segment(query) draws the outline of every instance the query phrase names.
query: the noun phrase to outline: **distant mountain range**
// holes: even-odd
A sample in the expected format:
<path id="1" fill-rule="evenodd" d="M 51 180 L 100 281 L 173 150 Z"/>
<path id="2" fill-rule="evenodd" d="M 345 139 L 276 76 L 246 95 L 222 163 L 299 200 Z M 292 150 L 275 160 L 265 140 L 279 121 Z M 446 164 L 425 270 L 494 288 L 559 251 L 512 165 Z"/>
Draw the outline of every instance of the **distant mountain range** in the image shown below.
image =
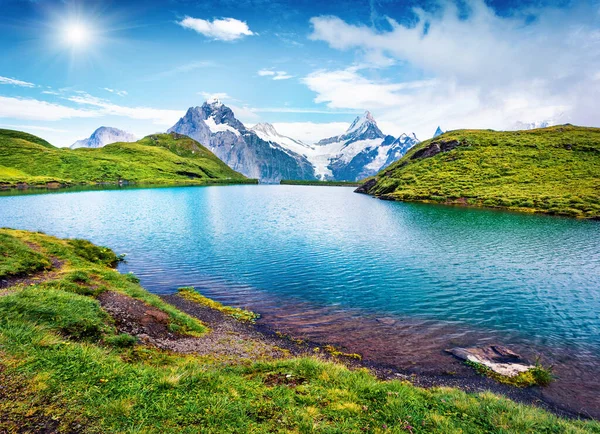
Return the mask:
<path id="1" fill-rule="evenodd" d="M 76 141 L 70 148 L 75 149 L 84 147 L 87 148 L 100 148 L 112 143 L 123 142 L 134 142 L 138 139 L 134 135 L 125 131 L 115 128 L 102 126 L 95 130 L 89 138 Z"/>
<path id="2" fill-rule="evenodd" d="M 278 182 L 282 179 L 307 180 L 356 180 L 375 174 L 382 168 L 400 158 L 406 151 L 419 142 L 414 134 L 401 136 L 397 138 L 382 134 L 371 114 L 367 112 L 356 118 L 345 133 L 322 140 L 312 145 L 280 134 L 270 123 L 261 123 L 247 129 L 235 116 L 232 110 L 218 100 L 206 101 L 202 106 L 189 108 L 186 114 L 168 131 L 186 135 L 204 144 L 231 167 L 249 177 L 259 179 L 263 182 Z"/>
<path id="3" fill-rule="evenodd" d="M 185 114 L 168 132 L 174 132 L 191 137 L 208 148 L 233 169 L 248 177 L 258 179 L 266 183 L 278 183 L 281 179 L 300 180 L 328 180 L 353 181 L 374 175 L 382 169 L 402 157 L 408 150 L 419 142 L 415 134 L 403 134 L 398 138 L 382 133 L 370 112 L 357 117 L 344 133 L 309 144 L 281 134 L 270 123 L 261 123 L 249 128 L 237 119 L 232 110 L 217 99 L 205 101 L 202 106 L 190 107 Z M 133 142 L 137 139 L 131 134 L 116 128 L 100 127 L 89 138 L 75 142 L 70 148 L 99 148 L 115 142 Z"/>

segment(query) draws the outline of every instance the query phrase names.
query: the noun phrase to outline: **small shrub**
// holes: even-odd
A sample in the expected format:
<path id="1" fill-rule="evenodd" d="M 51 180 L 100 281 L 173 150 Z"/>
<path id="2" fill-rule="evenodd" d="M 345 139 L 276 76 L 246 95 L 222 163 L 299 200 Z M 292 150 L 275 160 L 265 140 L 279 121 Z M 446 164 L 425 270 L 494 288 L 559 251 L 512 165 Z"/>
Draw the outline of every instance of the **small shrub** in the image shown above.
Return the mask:
<path id="1" fill-rule="evenodd" d="M 115 336 L 106 337 L 105 342 L 106 344 L 117 348 L 125 348 L 132 347 L 137 343 L 138 339 L 135 337 L 128 334 L 123 333 Z"/>
<path id="2" fill-rule="evenodd" d="M 549 385 L 555 378 L 552 372 L 552 367 L 544 368 L 538 360 L 537 360 L 534 368 L 529 371 L 534 378 L 537 385 L 544 387 Z"/>
<path id="3" fill-rule="evenodd" d="M 89 283 L 90 279 L 86 272 L 79 270 L 78 270 L 69 274 L 66 278 L 66 280 L 67 280 L 74 283 Z"/>

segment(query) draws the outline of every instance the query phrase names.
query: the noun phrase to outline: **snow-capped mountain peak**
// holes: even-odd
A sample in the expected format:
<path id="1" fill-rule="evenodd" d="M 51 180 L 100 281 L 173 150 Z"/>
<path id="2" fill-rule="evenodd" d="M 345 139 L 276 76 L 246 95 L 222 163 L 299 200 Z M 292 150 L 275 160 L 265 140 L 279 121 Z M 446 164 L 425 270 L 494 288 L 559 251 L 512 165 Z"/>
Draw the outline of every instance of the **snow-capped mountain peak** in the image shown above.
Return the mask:
<path id="1" fill-rule="evenodd" d="M 206 100 L 206 104 L 211 106 L 218 107 L 222 106 L 223 104 L 218 98 L 214 97 Z"/>
<path id="2" fill-rule="evenodd" d="M 440 128 L 442 127 L 438 126 L 433 136 L 433 138 L 437 137 L 443 134 L 445 132 Z"/>
<path id="3" fill-rule="evenodd" d="M 275 137 L 281 136 L 276 130 L 272 124 L 268 123 L 259 123 L 250 128 L 256 132 L 261 132 L 267 135 Z"/>
<path id="4" fill-rule="evenodd" d="M 100 148 L 112 143 L 121 142 L 134 142 L 138 139 L 134 135 L 125 131 L 111 127 L 101 126 L 93 132 L 89 138 L 76 141 L 71 147 L 71 149 L 75 149 L 84 147 L 89 148 Z"/>
<path id="5" fill-rule="evenodd" d="M 310 146 L 298 140 L 283 135 L 276 131 L 275 127 L 269 123 L 258 123 L 249 130 L 253 131 L 256 134 L 263 140 L 267 142 L 274 143 L 278 145 L 285 150 L 288 150 L 300 155 L 306 156 L 312 149 Z"/>
<path id="6" fill-rule="evenodd" d="M 362 116 L 357 116 L 347 130 L 345 134 L 351 134 L 358 131 L 359 133 L 367 129 L 371 125 L 377 125 L 375 120 L 372 115 L 369 111 L 365 111 Z"/>
<path id="7" fill-rule="evenodd" d="M 284 136 L 279 135 L 272 125 L 265 124 L 255 130 L 246 128 L 235 116 L 232 110 L 217 99 L 208 99 L 202 106 L 189 108 L 185 115 L 172 127 L 168 131 L 186 135 L 206 146 L 228 165 L 234 169 L 251 178 L 257 178 L 264 182 L 278 182 L 282 179 L 314 179 L 314 169 L 302 154 L 294 152 L 289 148 L 295 146 L 300 148 L 302 144 Z M 286 147 L 279 143 L 289 141 L 290 146 Z"/>
<path id="8" fill-rule="evenodd" d="M 363 115 L 356 117 L 344 134 L 321 140 L 316 144 L 320 146 L 327 145 L 334 143 L 342 143 L 349 144 L 353 142 L 359 141 L 380 139 L 384 139 L 385 136 L 378 127 L 374 118 L 369 111 L 365 111 Z"/>

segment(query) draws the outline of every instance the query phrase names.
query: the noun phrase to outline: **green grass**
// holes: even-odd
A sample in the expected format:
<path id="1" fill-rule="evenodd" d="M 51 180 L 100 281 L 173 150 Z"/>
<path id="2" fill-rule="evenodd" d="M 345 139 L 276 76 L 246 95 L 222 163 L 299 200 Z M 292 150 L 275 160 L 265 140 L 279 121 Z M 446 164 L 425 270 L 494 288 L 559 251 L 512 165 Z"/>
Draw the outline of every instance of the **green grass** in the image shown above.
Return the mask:
<path id="1" fill-rule="evenodd" d="M 462 130 L 452 131 L 418 145 L 400 160 L 380 172 L 375 179 L 376 183 L 368 188 L 368 193 L 388 199 L 407 201 L 419 201 L 443 203 L 457 203 L 466 205 L 509 209 L 528 212 L 538 212 L 584 218 L 600 218 L 600 129 L 566 125 L 528 131 L 500 132 L 485 130 Z M 413 158 L 416 153 L 435 143 L 456 141 L 460 143 L 458 147 L 428 158 Z"/>
<path id="2" fill-rule="evenodd" d="M 32 244 L 47 257 L 53 256 L 63 262 L 63 266 L 50 281 L 16 289 L 0 299 L 0 432 L 38 432 L 41 421 L 53 425 L 54 432 L 123 433 L 309 433 L 384 433 L 600 433 L 600 423 L 563 419 L 537 408 L 518 404 L 490 393 L 469 394 L 450 388 L 421 389 L 401 381 L 380 381 L 365 369 L 354 370 L 315 358 L 291 358 L 283 360 L 261 360 L 248 364 L 225 363 L 217 358 L 175 354 L 139 345 L 133 337 L 118 334 L 110 317 L 103 311 L 94 297 L 69 290 L 72 285 L 95 285 L 137 297 L 169 313 L 174 323 L 191 324 L 192 319 L 144 291 L 135 281 L 110 269 L 103 258 L 76 251 L 71 243 L 41 234 L 2 229 L 2 244 L 11 239 Z"/>
<path id="3" fill-rule="evenodd" d="M 115 143 L 99 149 L 89 149 L 83 148 L 74 150 L 54 147 L 41 139 L 26 133 L 0 129 L 0 186 L 11 187 L 25 184 L 30 186 L 100 184 L 104 183 L 113 184 L 122 181 L 138 184 L 182 184 L 235 183 L 255 183 L 229 167 L 207 149 L 191 138 L 173 134 L 157 134 L 146 137 L 134 143 Z"/>
<path id="4" fill-rule="evenodd" d="M 359 186 L 361 182 L 347 181 L 330 181 L 308 180 L 281 180 L 280 183 L 282 185 L 298 185 L 321 186 Z"/>
<path id="5" fill-rule="evenodd" d="M 12 276 L 19 276 L 29 274 L 38 271 L 51 268 L 51 263 L 46 256 L 36 251 L 29 246 L 22 240 L 2 232 L 0 232 L 0 278 Z"/>
<path id="6" fill-rule="evenodd" d="M 537 361 L 535 367 L 511 377 L 499 374 L 488 367 L 480 363 L 469 361 L 464 363 L 476 370 L 479 374 L 490 377 L 499 382 L 522 388 L 526 387 L 537 386 L 547 387 L 554 379 L 554 375 L 552 373 L 552 369 L 544 367 Z"/>
<path id="7" fill-rule="evenodd" d="M 240 321 L 245 321 L 253 323 L 260 318 L 259 314 L 243 309 L 225 306 L 218 302 L 204 296 L 191 287 L 183 287 L 178 289 L 178 292 L 183 298 L 219 311 Z"/>

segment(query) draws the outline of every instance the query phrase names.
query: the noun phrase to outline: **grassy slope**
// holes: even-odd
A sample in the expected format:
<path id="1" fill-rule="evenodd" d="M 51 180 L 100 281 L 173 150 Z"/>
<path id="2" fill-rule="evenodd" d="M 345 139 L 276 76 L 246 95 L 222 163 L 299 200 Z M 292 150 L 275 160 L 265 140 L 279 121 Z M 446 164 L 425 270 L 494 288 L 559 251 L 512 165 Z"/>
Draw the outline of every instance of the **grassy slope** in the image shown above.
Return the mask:
<path id="1" fill-rule="evenodd" d="M 492 432 L 515 433 L 569 433 L 600 432 L 600 425 L 594 422 L 564 420 L 538 409 L 518 404 L 488 393 L 474 395 L 447 388 L 424 390 L 400 381 L 380 382 L 365 370 L 350 371 L 343 366 L 311 358 L 274 361 L 262 360 L 250 365 L 226 365 L 209 357 L 185 356 L 131 344 L 129 340 L 117 337 L 113 323 L 94 298 L 98 292 L 109 289 L 133 296 L 168 312 L 174 325 L 182 331 L 201 336 L 205 331 L 202 325 L 143 290 L 132 276 L 122 275 L 107 267 L 117 259 L 110 250 L 96 247 L 84 241 L 61 240 L 41 234 L 1 229 L 2 242 L 12 261 L 6 266 L 7 255 L 0 255 L 3 275 L 32 272 L 39 269 L 39 263 L 30 260 L 37 253 L 63 261 L 63 267 L 44 282 L 14 289 L 12 293 L 0 297 L 0 426 L 0 432 L 36 432 L 41 421 L 48 421 L 59 431 L 71 429 L 88 432 L 215 432 L 308 432 L 475 433 Z"/>
<path id="2" fill-rule="evenodd" d="M 26 183 L 30 185 L 42 185 L 48 182 L 56 182 L 67 185 L 74 184 L 114 183 L 123 180 L 136 183 L 153 184 L 176 184 L 218 182 L 241 182 L 248 181 L 245 177 L 230 168 L 207 149 L 188 137 L 165 134 L 158 134 L 146 137 L 134 143 L 115 143 L 99 149 L 59 149 L 36 137 L 28 134 L 9 130 L 0 130 L 0 184 L 14 185 L 18 183 Z"/>
<path id="3" fill-rule="evenodd" d="M 368 193 L 391 199 L 445 202 L 465 202 L 470 205 L 507 208 L 523 211 L 540 212 L 581 217 L 600 217 L 600 129 L 579 127 L 567 125 L 527 131 L 501 132 L 482 130 L 460 130 L 448 132 L 434 139 L 423 142 L 411 150 L 407 155 L 378 174 L 375 185 L 368 189 Z M 457 139 L 461 145 L 448 152 L 443 152 L 429 158 L 411 159 L 414 154 L 434 143 L 449 142 Z"/>

